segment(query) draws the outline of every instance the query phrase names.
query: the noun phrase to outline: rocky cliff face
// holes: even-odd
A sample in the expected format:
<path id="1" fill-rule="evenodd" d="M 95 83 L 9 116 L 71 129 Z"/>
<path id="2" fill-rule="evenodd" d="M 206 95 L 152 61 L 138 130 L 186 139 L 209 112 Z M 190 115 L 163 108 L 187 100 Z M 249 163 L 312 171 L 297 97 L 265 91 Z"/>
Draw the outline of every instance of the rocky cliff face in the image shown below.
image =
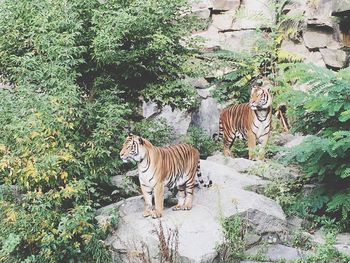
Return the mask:
<path id="1" fill-rule="evenodd" d="M 284 8 L 283 13 L 303 14 L 300 36 L 295 40 L 287 39 L 281 43 L 281 51 L 303 59 L 307 63 L 313 63 L 319 66 L 336 70 L 349 67 L 350 43 L 350 0 L 321 0 L 315 1 L 295 0 L 293 4 L 288 5 Z M 205 30 L 193 33 L 193 37 L 201 37 L 205 52 L 220 49 L 235 51 L 249 50 L 254 47 L 254 38 L 257 29 L 269 31 L 269 27 L 274 24 L 275 15 L 269 4 L 270 0 L 190 0 L 193 14 L 204 19 L 203 23 L 208 25 Z M 224 106 L 217 103 L 211 96 L 211 89 L 216 88 L 210 85 L 208 81 L 212 76 L 205 76 L 201 78 L 188 80 L 197 91 L 200 102 L 200 107 L 193 112 L 172 111 L 167 108 L 152 111 L 155 117 L 163 117 L 170 123 L 174 130 L 174 141 L 186 133 L 189 127 L 193 126 L 201 128 L 210 136 L 218 131 L 218 117 L 221 110 Z M 145 103 L 143 109 L 143 117 L 149 117 L 150 108 L 155 105 Z M 213 72 L 212 75 L 223 74 L 223 72 Z"/>

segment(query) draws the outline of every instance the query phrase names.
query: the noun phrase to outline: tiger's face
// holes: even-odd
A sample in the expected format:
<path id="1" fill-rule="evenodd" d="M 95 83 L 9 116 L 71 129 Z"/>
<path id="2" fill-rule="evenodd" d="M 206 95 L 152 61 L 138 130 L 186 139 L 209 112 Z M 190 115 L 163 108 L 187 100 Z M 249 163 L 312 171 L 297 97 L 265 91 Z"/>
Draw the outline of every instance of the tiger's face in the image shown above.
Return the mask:
<path id="1" fill-rule="evenodd" d="M 270 93 L 268 88 L 260 87 L 253 87 L 251 93 L 250 99 L 249 102 L 249 106 L 250 106 L 252 110 L 257 110 L 266 109 L 270 107 L 272 103 L 272 97 Z"/>
<path id="2" fill-rule="evenodd" d="M 138 162 L 142 160 L 145 154 L 144 152 L 144 148 L 143 146 L 144 142 L 143 138 L 140 137 L 132 134 L 129 134 L 124 143 L 122 148 L 120 152 L 120 157 L 123 161 L 125 163 L 132 161 L 134 161 Z"/>

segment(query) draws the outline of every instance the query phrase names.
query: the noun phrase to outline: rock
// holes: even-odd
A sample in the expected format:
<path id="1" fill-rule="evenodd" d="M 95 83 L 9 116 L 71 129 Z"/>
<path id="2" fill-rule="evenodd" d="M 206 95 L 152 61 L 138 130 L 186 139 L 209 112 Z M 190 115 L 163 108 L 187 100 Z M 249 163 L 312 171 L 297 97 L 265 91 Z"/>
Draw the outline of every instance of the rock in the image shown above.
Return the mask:
<path id="1" fill-rule="evenodd" d="M 298 135 L 295 135 L 293 140 L 290 141 L 284 145 L 285 147 L 290 148 L 294 147 L 302 143 L 305 139 L 309 137 L 310 136 L 304 136 L 300 134 L 296 134 Z"/>
<path id="2" fill-rule="evenodd" d="M 266 247 L 263 245 L 259 245 L 247 250 L 247 253 L 252 256 L 257 255 L 261 255 L 262 252 L 267 259 L 268 260 L 274 261 L 281 260 L 296 260 L 301 258 L 303 254 L 303 253 L 299 252 L 298 249 L 290 247 L 285 246 L 280 244 L 277 244 L 273 245 L 269 245 Z"/>
<path id="3" fill-rule="evenodd" d="M 303 221 L 305 221 L 297 216 L 291 216 L 287 218 L 287 223 L 289 231 L 291 231 L 291 232 L 300 230 L 302 227 Z"/>
<path id="4" fill-rule="evenodd" d="M 192 10 L 192 12 L 195 16 L 205 19 L 209 19 L 210 15 L 210 10 L 208 8 L 205 8 L 201 9 L 196 9 Z"/>
<path id="5" fill-rule="evenodd" d="M 238 52 L 251 50 L 255 45 L 255 41 L 257 34 L 257 33 L 254 28 L 250 30 L 246 30 L 230 32 L 222 33 L 219 34 L 219 42 L 221 49 L 226 49 L 226 50 Z"/>
<path id="6" fill-rule="evenodd" d="M 218 153 L 218 154 L 211 156 L 206 159 L 209 161 L 214 162 L 218 164 L 224 165 L 228 167 L 232 168 L 238 171 L 239 172 L 244 172 L 250 168 L 257 165 L 257 163 L 260 163 L 260 161 L 254 161 L 242 158 L 237 158 L 225 157 L 222 153 Z"/>
<path id="7" fill-rule="evenodd" d="M 325 67 L 325 64 L 322 58 L 322 56 L 320 52 L 310 52 L 309 56 L 307 58 L 306 56 L 305 62 L 308 63 L 312 63 L 320 67 Z"/>
<path id="8" fill-rule="evenodd" d="M 115 186 L 120 186 L 122 184 L 123 180 L 123 178 L 128 177 L 134 178 L 138 178 L 138 171 L 139 170 L 135 169 L 131 171 L 129 171 L 124 175 L 117 175 L 112 177 L 111 180 L 111 184 Z"/>
<path id="9" fill-rule="evenodd" d="M 197 89 L 207 89 L 209 85 L 209 82 L 203 77 L 199 77 L 201 78 L 187 78 L 186 81 L 187 82 L 192 86 Z"/>
<path id="10" fill-rule="evenodd" d="M 161 113 L 156 116 L 156 118 L 164 118 L 167 122 L 172 128 L 173 133 L 172 136 L 172 141 L 175 143 L 179 142 L 181 137 L 186 134 L 190 124 L 191 120 L 191 113 L 188 112 L 183 110 L 176 109 L 172 110 L 170 106 L 166 106 L 162 109 Z"/>
<path id="11" fill-rule="evenodd" d="M 337 235 L 336 240 L 335 247 L 338 251 L 343 253 L 349 256 L 350 256 L 350 233 L 341 233 Z"/>
<path id="12" fill-rule="evenodd" d="M 319 28 L 308 27 L 307 29 L 303 31 L 303 38 L 305 45 L 309 50 L 313 51 L 318 50 L 321 48 L 323 48 L 337 45 L 337 43 L 333 38 L 333 29 L 325 27 Z"/>
<path id="13" fill-rule="evenodd" d="M 240 9 L 242 15 L 237 17 L 233 22 L 232 29 L 237 30 L 241 30 L 254 29 L 262 27 L 270 27 L 274 20 L 274 14 L 269 7 L 269 0 L 243 0 Z"/>
<path id="14" fill-rule="evenodd" d="M 209 97 L 207 98 L 202 100 L 198 110 L 195 111 L 192 116 L 191 126 L 194 126 L 203 129 L 211 138 L 214 133 L 218 133 L 219 125 L 218 121 L 221 110 L 221 108 L 219 104 L 213 98 Z"/>
<path id="15" fill-rule="evenodd" d="M 159 114 L 160 110 L 155 102 L 147 102 L 143 101 L 142 108 L 142 115 L 144 118 L 148 118 L 153 116 L 157 114 Z"/>
<path id="16" fill-rule="evenodd" d="M 166 207 L 161 219 L 142 218 L 142 214 L 144 202 L 140 197 L 130 198 L 118 204 L 120 219 L 118 227 L 107 239 L 105 243 L 111 246 L 117 254 L 129 252 L 128 257 L 132 254 L 136 255 L 142 252 L 142 242 L 147 245 L 152 258 L 157 256 L 159 241 L 153 230 L 159 228 L 161 223 L 166 235 L 173 233 L 178 229 L 178 250 L 180 262 L 213 262 L 216 255 L 216 248 L 223 240 L 221 224 L 221 219 L 239 213 L 250 216 L 259 232 L 284 232 L 286 220 L 282 209 L 275 201 L 255 193 L 244 190 L 247 185 L 260 184 L 262 180 L 253 176 L 240 174 L 235 170 L 217 163 L 206 160 L 201 160 L 201 169 L 204 177 L 209 175 L 214 184 L 210 189 L 195 189 L 193 209 L 189 211 L 174 211 Z M 268 221 L 262 222 L 264 216 Z"/>
<path id="17" fill-rule="evenodd" d="M 201 98 L 206 99 L 211 95 L 210 93 L 210 89 L 198 89 L 196 90 L 198 94 Z"/>
<path id="18" fill-rule="evenodd" d="M 212 0 L 213 6 L 213 10 L 227 11 L 228 10 L 236 10 L 240 5 L 240 0 Z"/>
<path id="19" fill-rule="evenodd" d="M 250 247 L 256 244 L 261 240 L 261 236 L 254 233 L 247 233 L 244 238 L 245 243 L 247 247 Z"/>
<path id="20" fill-rule="evenodd" d="M 350 14 L 350 0 L 333 0 L 332 3 L 332 15 L 337 16 L 349 16 Z"/>
<path id="21" fill-rule="evenodd" d="M 212 25 L 218 29 L 220 31 L 230 30 L 232 27 L 234 12 L 224 12 L 226 13 L 217 14 L 213 14 L 212 17 Z"/>
<path id="22" fill-rule="evenodd" d="M 341 50 L 329 49 L 320 49 L 320 52 L 324 61 L 324 62 L 327 66 L 328 67 L 334 69 L 338 69 L 345 68 L 348 64 L 348 55 L 345 51 Z"/>

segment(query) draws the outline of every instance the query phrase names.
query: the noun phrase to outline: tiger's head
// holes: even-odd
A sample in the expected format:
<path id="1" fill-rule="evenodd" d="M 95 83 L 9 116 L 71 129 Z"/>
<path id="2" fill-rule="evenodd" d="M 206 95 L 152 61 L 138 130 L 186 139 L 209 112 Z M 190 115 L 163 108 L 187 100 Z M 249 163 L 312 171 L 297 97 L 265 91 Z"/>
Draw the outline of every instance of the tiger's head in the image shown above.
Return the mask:
<path id="1" fill-rule="evenodd" d="M 250 106 L 252 110 L 259 110 L 266 109 L 270 107 L 272 103 L 272 96 L 270 93 L 270 89 L 266 87 L 260 87 L 256 86 L 252 88 L 249 102 L 249 106 Z"/>
<path id="2" fill-rule="evenodd" d="M 131 134 L 129 134 L 124 143 L 122 148 L 120 152 L 120 158 L 126 163 L 132 161 L 140 162 L 144 157 L 146 152 L 144 147 L 146 140 L 139 136 Z"/>

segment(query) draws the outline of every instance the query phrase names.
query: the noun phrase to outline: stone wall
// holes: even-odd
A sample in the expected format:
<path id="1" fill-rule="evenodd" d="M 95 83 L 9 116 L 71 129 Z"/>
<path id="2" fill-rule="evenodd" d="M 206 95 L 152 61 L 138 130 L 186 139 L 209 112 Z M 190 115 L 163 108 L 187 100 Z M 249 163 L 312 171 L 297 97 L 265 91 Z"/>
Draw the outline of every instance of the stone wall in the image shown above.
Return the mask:
<path id="1" fill-rule="evenodd" d="M 286 6 L 284 12 L 295 12 L 303 14 L 304 18 L 301 28 L 300 37 L 296 40 L 287 39 L 282 42 L 281 49 L 298 57 L 303 58 L 305 63 L 313 63 L 319 66 L 336 70 L 349 67 L 350 43 L 350 0 L 320 0 L 314 1 L 294 0 L 294 3 Z M 193 33 L 193 37 L 201 37 L 204 52 L 220 49 L 235 51 L 249 50 L 253 48 L 257 29 L 268 30 L 274 22 L 274 13 L 269 4 L 269 0 L 189 0 L 192 8 L 193 14 L 202 18 L 204 24 L 209 24 L 205 30 Z M 211 96 L 211 90 L 216 86 L 211 86 L 207 80 L 212 76 L 205 76 L 197 79 L 186 79 L 197 91 L 200 102 L 199 108 L 191 112 L 177 110 L 173 111 L 168 107 L 161 109 L 156 109 L 154 104 L 144 104 L 143 111 L 143 117 L 165 118 L 174 130 L 174 142 L 178 142 L 191 126 L 202 128 L 210 136 L 218 132 L 218 121 L 220 112 L 224 106 L 219 104 Z M 212 75 L 218 75 L 214 71 Z M 225 72 L 220 72 L 221 76 Z"/>

